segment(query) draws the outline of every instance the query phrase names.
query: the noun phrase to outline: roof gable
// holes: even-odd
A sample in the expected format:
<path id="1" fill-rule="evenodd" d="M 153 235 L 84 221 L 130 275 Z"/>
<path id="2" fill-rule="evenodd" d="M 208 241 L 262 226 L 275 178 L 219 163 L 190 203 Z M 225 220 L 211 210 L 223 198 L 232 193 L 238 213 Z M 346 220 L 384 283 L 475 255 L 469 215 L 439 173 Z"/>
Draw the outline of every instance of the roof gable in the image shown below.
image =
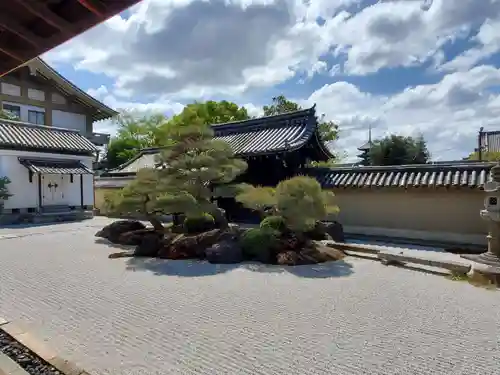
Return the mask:
<path id="1" fill-rule="evenodd" d="M 30 71 L 46 81 L 48 85 L 52 86 L 60 93 L 70 100 L 79 104 L 88 109 L 94 121 L 103 120 L 114 116 L 118 114 L 118 112 L 112 109 L 100 101 L 94 98 L 85 92 L 61 75 L 40 58 L 36 58 L 25 64 L 30 70 Z"/>
<path id="2" fill-rule="evenodd" d="M 48 151 L 81 154 L 91 154 L 98 149 L 86 138 L 76 131 L 32 124 L 1 119 L 0 122 L 0 148 Z"/>

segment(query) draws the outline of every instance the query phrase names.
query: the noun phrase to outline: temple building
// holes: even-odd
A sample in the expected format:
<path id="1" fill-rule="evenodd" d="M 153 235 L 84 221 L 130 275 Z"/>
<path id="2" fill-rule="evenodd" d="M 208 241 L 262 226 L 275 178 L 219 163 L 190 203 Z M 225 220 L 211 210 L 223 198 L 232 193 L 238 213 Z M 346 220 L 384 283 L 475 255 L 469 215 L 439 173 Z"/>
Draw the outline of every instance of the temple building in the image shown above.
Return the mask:
<path id="1" fill-rule="evenodd" d="M 293 176 L 297 174 L 313 161 L 325 161 L 334 157 L 327 146 L 321 139 L 319 133 L 315 107 L 307 109 L 278 115 L 222 124 L 212 125 L 215 138 L 226 141 L 230 144 L 236 155 L 246 160 L 248 164 L 248 168 L 245 174 L 240 176 L 240 180 L 256 185 L 269 186 L 274 186 L 280 181 Z M 123 187 L 132 180 L 139 169 L 147 167 L 155 167 L 159 149 L 147 149 L 141 151 L 135 158 L 115 169 L 107 171 L 96 179 L 96 203 L 98 207 L 106 189 Z M 231 205 L 231 202 L 221 202 L 223 206 Z"/>
<path id="2" fill-rule="evenodd" d="M 0 109 L 4 118 L 0 118 L 0 178 L 5 177 L 11 181 L 6 186 L 11 196 L 1 203 L 3 223 L 11 223 L 52 218 L 59 219 L 91 214 L 94 202 L 93 190 L 93 163 L 96 159 L 99 146 L 107 145 L 109 138 L 109 134 L 94 132 L 94 123 L 115 116 L 117 112 L 86 93 L 62 76 L 40 59 L 36 58 L 0 78 Z"/>

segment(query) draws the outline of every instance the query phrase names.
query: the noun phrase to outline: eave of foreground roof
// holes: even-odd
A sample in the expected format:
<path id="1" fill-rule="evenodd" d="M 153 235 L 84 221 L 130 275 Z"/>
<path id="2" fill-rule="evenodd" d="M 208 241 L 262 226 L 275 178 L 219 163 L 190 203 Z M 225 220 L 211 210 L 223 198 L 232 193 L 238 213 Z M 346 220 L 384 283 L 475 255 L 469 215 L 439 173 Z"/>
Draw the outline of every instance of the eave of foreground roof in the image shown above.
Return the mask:
<path id="1" fill-rule="evenodd" d="M 451 163 L 406 165 L 396 166 L 357 166 L 330 168 L 309 168 L 307 173 L 317 178 L 324 188 L 348 188 L 352 189 L 367 188 L 473 188 L 482 189 L 484 185 L 489 179 L 489 172 L 496 163 L 488 162 L 449 162 Z"/>
<path id="2" fill-rule="evenodd" d="M 114 110 L 100 101 L 94 98 L 82 90 L 51 67 L 43 60 L 38 57 L 24 64 L 46 79 L 60 90 L 65 93 L 76 101 L 88 108 L 92 108 L 92 117 L 93 121 L 100 121 L 118 115 L 118 112 Z"/>

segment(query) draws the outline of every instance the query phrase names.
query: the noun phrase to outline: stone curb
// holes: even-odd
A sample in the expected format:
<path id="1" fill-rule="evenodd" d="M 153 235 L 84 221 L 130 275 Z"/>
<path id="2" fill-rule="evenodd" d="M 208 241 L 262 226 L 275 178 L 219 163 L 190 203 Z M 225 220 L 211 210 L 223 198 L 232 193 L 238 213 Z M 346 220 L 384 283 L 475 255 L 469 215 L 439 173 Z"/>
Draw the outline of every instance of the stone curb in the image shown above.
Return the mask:
<path id="1" fill-rule="evenodd" d="M 328 241 L 324 241 L 325 245 L 333 247 L 343 251 L 348 255 L 371 255 L 373 260 L 378 260 L 385 264 L 399 264 L 412 263 L 430 267 L 441 268 L 454 272 L 459 272 L 465 274 L 470 272 L 472 268 L 472 264 L 467 262 L 454 261 L 449 259 L 443 260 L 429 259 L 424 256 L 420 257 L 403 254 L 404 253 L 399 254 L 388 251 L 384 246 L 370 245 L 339 243 Z M 401 249 L 403 253 L 405 249 Z"/>
<path id="2" fill-rule="evenodd" d="M 61 357 L 41 340 L 37 338 L 20 323 L 8 321 L 0 317 L 0 329 L 4 331 L 54 367 L 64 375 L 91 375 L 91 374 L 80 368 L 72 362 Z M 13 372 L 13 373 L 7 371 L 5 375 L 21 375 L 24 373 Z M 1 370 L 5 371 L 1 366 L 0 368 L 0 375 L 4 375 Z"/>

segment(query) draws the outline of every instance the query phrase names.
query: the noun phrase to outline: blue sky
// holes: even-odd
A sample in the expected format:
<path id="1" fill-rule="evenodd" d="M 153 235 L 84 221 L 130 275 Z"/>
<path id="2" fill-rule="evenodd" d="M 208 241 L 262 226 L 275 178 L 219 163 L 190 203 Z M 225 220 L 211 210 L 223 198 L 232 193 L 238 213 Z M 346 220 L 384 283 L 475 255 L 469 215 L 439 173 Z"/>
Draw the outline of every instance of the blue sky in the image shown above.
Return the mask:
<path id="1" fill-rule="evenodd" d="M 366 141 L 369 126 L 373 128 L 374 138 L 393 133 L 408 135 L 424 134 L 434 160 L 461 159 L 474 149 L 478 128 L 500 129 L 497 119 L 500 112 L 500 0 L 426 0 L 426 6 L 422 0 L 316 0 L 310 3 L 299 0 L 144 0 L 131 9 L 48 53 L 43 57 L 67 78 L 91 94 L 114 108 L 175 113 L 194 100 L 221 99 L 233 100 L 256 114 L 274 96 L 282 94 L 306 106 L 316 103 L 318 111 L 341 126 L 341 137 L 335 147 L 347 154 L 346 161 L 355 160 L 356 148 Z M 109 121 L 96 124 L 96 130 L 113 132 L 113 126 Z"/>

